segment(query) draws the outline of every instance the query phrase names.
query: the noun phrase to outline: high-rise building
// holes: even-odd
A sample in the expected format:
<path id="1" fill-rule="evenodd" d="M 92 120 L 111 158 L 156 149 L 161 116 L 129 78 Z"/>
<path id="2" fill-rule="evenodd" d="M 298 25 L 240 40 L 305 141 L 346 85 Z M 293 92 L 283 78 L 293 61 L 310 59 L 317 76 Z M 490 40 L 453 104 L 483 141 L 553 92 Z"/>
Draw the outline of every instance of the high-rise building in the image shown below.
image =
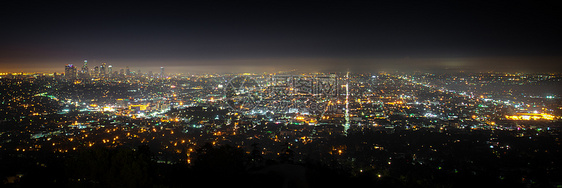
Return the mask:
<path id="1" fill-rule="evenodd" d="M 65 67 L 65 78 L 68 80 L 75 80 L 76 78 L 77 70 L 76 72 L 76 67 L 72 64 L 67 64 Z"/>
<path id="2" fill-rule="evenodd" d="M 128 66 L 126 66 L 126 71 L 125 73 L 128 77 L 128 75 L 132 75 L 131 74 L 130 70 Z"/>
<path id="3" fill-rule="evenodd" d="M 111 78 L 111 74 L 113 73 L 112 69 L 112 65 L 109 65 L 108 68 L 108 74 Z"/>
<path id="4" fill-rule="evenodd" d="M 164 78 L 164 67 L 160 67 L 161 71 L 160 74 L 160 78 Z"/>
<path id="5" fill-rule="evenodd" d="M 79 77 L 82 79 L 88 79 L 90 77 L 89 70 L 87 64 L 87 60 L 84 60 L 84 62 L 80 72 L 79 73 Z"/>
<path id="6" fill-rule="evenodd" d="M 106 63 L 102 63 L 101 67 L 100 65 L 100 70 L 99 77 L 106 77 Z"/>
<path id="7" fill-rule="evenodd" d="M 99 68 L 100 67 L 96 66 L 94 68 L 93 75 L 95 76 L 92 76 L 96 78 L 99 77 Z"/>
<path id="8" fill-rule="evenodd" d="M 124 69 L 120 69 L 120 73 L 119 73 L 122 77 L 124 74 Z"/>
<path id="9" fill-rule="evenodd" d="M 82 73 L 85 74 L 89 74 L 89 72 L 87 64 L 87 60 L 84 60 L 84 61 L 82 69 Z"/>

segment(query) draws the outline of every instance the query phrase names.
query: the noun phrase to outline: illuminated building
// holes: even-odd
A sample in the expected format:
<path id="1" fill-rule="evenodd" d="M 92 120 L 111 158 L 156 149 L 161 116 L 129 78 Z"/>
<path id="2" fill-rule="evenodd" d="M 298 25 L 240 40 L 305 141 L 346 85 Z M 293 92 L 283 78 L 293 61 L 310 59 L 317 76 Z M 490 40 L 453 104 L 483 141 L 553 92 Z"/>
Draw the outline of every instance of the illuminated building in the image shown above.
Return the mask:
<path id="1" fill-rule="evenodd" d="M 110 77 L 113 71 L 112 70 L 112 65 L 109 65 L 108 68 L 108 74 Z"/>
<path id="2" fill-rule="evenodd" d="M 106 63 L 102 63 L 101 67 L 100 65 L 100 70 L 99 77 L 106 77 Z"/>
<path id="3" fill-rule="evenodd" d="M 161 69 L 160 73 L 160 77 L 163 78 L 164 78 L 164 67 L 160 67 L 160 71 Z"/>
<path id="4" fill-rule="evenodd" d="M 128 105 L 129 101 L 129 99 L 117 99 L 116 102 L 117 105 L 121 107 L 126 107 Z"/>
<path id="5" fill-rule="evenodd" d="M 93 73 L 93 77 L 99 77 L 99 68 L 100 67 L 96 66 L 95 65 Z"/>
<path id="6" fill-rule="evenodd" d="M 556 117 L 553 115 L 541 113 L 518 113 L 515 115 L 511 115 L 513 116 L 505 115 L 506 119 L 513 120 L 554 120 Z"/>
<path id="7" fill-rule="evenodd" d="M 65 78 L 68 80 L 75 80 L 76 78 L 76 73 L 77 75 L 76 68 L 73 64 L 67 64 L 65 67 Z"/>
<path id="8" fill-rule="evenodd" d="M 87 64 L 87 60 L 84 60 L 84 61 L 81 71 L 82 78 L 88 78 L 89 76 L 89 72 Z"/>
<path id="9" fill-rule="evenodd" d="M 129 105 L 129 110 L 131 110 L 137 112 L 142 112 L 146 111 L 149 105 L 136 104 L 134 105 Z"/>

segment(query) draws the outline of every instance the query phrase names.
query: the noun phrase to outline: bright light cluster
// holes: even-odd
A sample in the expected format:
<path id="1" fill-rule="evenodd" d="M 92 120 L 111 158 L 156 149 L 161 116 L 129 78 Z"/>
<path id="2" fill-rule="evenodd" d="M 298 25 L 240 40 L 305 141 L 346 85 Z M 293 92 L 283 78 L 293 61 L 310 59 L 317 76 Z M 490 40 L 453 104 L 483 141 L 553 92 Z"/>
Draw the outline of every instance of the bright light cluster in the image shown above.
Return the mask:
<path id="1" fill-rule="evenodd" d="M 554 120 L 556 117 L 553 115 L 541 113 L 519 113 L 516 115 L 511 115 L 513 116 L 506 115 L 506 118 L 510 120 Z"/>

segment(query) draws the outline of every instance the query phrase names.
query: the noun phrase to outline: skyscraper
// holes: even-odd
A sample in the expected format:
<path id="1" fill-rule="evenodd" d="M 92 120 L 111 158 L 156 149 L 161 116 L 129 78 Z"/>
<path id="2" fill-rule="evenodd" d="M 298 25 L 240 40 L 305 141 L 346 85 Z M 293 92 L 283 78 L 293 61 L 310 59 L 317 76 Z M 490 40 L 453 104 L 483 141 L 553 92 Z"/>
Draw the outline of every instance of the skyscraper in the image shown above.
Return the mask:
<path id="1" fill-rule="evenodd" d="M 87 64 L 87 60 L 84 60 L 84 61 L 83 65 L 79 74 L 81 79 L 86 79 L 90 77 L 89 70 Z"/>
<path id="2" fill-rule="evenodd" d="M 87 64 L 87 60 L 84 60 L 84 61 L 82 69 L 82 73 L 85 74 L 89 74 L 89 72 Z"/>
<path id="3" fill-rule="evenodd" d="M 75 80 L 76 78 L 77 70 L 76 72 L 76 67 L 72 64 L 67 64 L 65 67 L 65 78 L 68 80 Z"/>
<path id="4" fill-rule="evenodd" d="M 160 74 L 160 78 L 164 78 L 164 67 L 160 67 L 161 71 Z"/>
<path id="5" fill-rule="evenodd" d="M 127 76 L 131 74 L 130 70 L 128 66 L 126 66 L 126 72 L 125 73 Z"/>
<path id="6" fill-rule="evenodd" d="M 108 73 L 109 77 L 113 76 L 111 74 L 113 73 L 112 69 L 112 65 L 109 65 L 108 68 Z"/>
<path id="7" fill-rule="evenodd" d="M 99 77 L 106 77 L 106 63 L 102 63 L 102 65 L 100 67 L 100 73 Z"/>
<path id="8" fill-rule="evenodd" d="M 95 65 L 93 75 L 95 76 L 92 76 L 96 78 L 99 77 L 99 68 L 100 67 L 96 66 Z"/>

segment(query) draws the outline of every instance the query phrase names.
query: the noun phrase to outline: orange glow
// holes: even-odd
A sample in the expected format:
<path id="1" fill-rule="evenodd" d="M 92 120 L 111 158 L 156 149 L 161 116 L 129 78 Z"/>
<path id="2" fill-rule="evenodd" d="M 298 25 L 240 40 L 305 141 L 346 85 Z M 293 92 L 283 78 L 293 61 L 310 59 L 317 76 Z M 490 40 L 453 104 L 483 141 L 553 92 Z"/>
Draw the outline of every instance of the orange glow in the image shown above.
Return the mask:
<path id="1" fill-rule="evenodd" d="M 140 111 L 145 111 L 149 105 L 144 105 L 141 104 L 137 105 L 129 105 L 129 110 L 131 110 L 133 108 L 138 107 Z"/>
<path id="2" fill-rule="evenodd" d="M 540 113 L 517 113 L 517 115 L 505 115 L 506 119 L 513 120 L 553 120 L 557 117 L 556 116 L 548 114 Z"/>

